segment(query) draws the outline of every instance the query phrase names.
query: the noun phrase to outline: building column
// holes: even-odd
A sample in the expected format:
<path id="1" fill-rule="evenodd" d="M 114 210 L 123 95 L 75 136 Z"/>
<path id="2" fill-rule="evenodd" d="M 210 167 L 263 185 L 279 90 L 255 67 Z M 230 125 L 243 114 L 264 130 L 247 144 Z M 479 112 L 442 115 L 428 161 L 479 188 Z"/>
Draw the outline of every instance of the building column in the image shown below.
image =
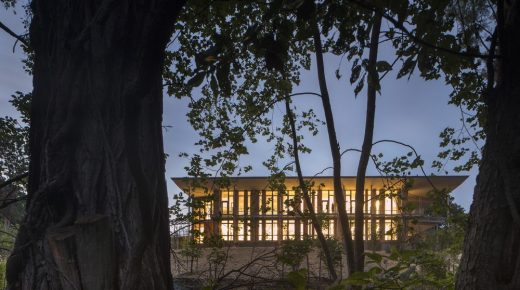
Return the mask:
<path id="1" fill-rule="evenodd" d="M 379 220 L 380 226 L 380 230 L 378 234 L 381 236 L 381 240 L 384 241 L 385 239 L 385 228 L 386 210 L 385 206 L 386 204 L 385 189 L 380 189 L 380 207 L 381 217 Z"/>
<path id="2" fill-rule="evenodd" d="M 236 242 L 238 241 L 238 205 L 239 199 L 238 197 L 239 191 L 235 189 L 232 191 L 234 192 L 233 195 L 233 241 Z"/>
<path id="3" fill-rule="evenodd" d="M 213 214 L 211 218 L 211 225 L 212 223 L 211 230 L 211 235 L 214 236 L 218 236 L 220 233 L 220 222 L 222 217 L 221 206 L 221 191 L 217 189 L 216 188 L 213 192 Z"/>
<path id="4" fill-rule="evenodd" d="M 398 237 L 397 237 L 399 242 L 403 242 L 406 241 L 408 234 L 409 227 L 408 226 L 408 222 L 407 215 L 410 213 L 406 212 L 403 212 L 402 208 L 407 208 L 408 206 L 408 191 L 406 187 L 402 187 L 400 192 L 399 209 L 399 213 L 401 214 L 402 218 L 402 229 L 399 234 L 398 232 Z"/>
<path id="5" fill-rule="evenodd" d="M 370 250 L 378 250 L 379 238 L 379 233 L 377 233 L 377 224 L 378 220 L 376 218 L 376 208 L 377 190 L 372 188 L 373 189 L 369 190 L 370 202 L 369 204 L 370 208 L 371 231 L 371 235 L 370 239 L 372 240 L 372 249 Z"/>
<path id="6" fill-rule="evenodd" d="M 258 234 L 259 224 L 258 220 L 259 212 L 259 195 L 260 191 L 256 190 L 252 190 L 251 192 L 250 190 L 250 196 L 251 204 L 250 202 L 251 207 L 250 211 L 251 233 L 251 241 L 255 242 L 260 240 L 259 239 Z"/>
<path id="7" fill-rule="evenodd" d="M 250 216 L 250 211 L 251 211 L 249 202 L 250 198 L 249 196 L 251 192 L 250 190 L 244 190 L 243 192 L 244 196 L 243 198 L 244 206 L 243 204 L 244 210 L 243 222 L 244 230 L 244 241 L 252 241 L 251 237 L 252 233 L 251 228 L 252 222 Z"/>
<path id="8" fill-rule="evenodd" d="M 259 207 L 259 211 L 261 211 L 260 215 L 265 216 L 266 212 L 266 206 L 265 206 L 267 201 L 266 194 L 266 190 L 262 190 L 261 192 L 261 196 L 259 196 L 259 200 L 261 200 L 261 206 Z M 261 227 L 262 231 L 262 236 L 259 237 L 259 240 L 264 240 L 264 238 L 266 234 L 266 230 L 265 223 L 262 218 L 262 220 L 258 223 L 260 223 L 259 227 Z"/>
<path id="9" fill-rule="evenodd" d="M 316 213 L 322 213 L 322 208 L 323 210 L 322 203 L 322 191 L 320 187 L 317 191 L 317 200 L 316 205 L 317 209 Z"/>
<path id="10" fill-rule="evenodd" d="M 278 234 L 278 241 L 282 241 L 283 239 L 283 230 L 282 213 L 281 213 L 284 209 L 283 199 L 281 194 L 278 190 L 276 196 L 277 201 L 273 201 L 277 203 L 277 211 L 273 214 L 275 214 L 278 226 L 277 227 L 278 231 L 277 236 Z"/>

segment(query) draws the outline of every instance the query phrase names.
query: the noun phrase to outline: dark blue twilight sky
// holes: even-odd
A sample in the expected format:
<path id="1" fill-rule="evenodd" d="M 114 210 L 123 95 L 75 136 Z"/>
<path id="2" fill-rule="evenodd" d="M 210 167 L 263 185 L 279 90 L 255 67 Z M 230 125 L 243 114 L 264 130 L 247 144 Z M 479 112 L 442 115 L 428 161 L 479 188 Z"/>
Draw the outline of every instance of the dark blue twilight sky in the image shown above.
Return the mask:
<path id="1" fill-rule="evenodd" d="M 426 174 L 437 173 L 430 166 L 439 150 L 439 132 L 447 126 L 458 128 L 460 124 L 460 112 L 458 108 L 447 104 L 450 88 L 441 81 L 424 81 L 415 75 L 409 80 L 405 79 L 395 80 L 395 74 L 388 74 L 381 84 L 382 91 L 377 100 L 375 132 L 374 140 L 387 139 L 394 139 L 414 146 L 425 161 Z M 342 79 L 338 81 L 334 73 L 340 61 L 337 57 L 325 55 L 325 65 L 338 138 L 342 149 L 361 147 L 364 130 L 366 103 L 366 91 L 362 92 L 356 99 L 348 82 L 345 63 L 342 68 L 345 73 Z M 164 132 L 165 150 L 169 155 L 166 166 L 166 178 L 170 195 L 179 190 L 168 177 L 186 175 L 183 169 L 187 161 L 176 156 L 181 152 L 195 152 L 194 142 L 197 136 L 186 121 L 187 101 L 169 97 L 165 93 L 164 100 L 164 125 L 173 126 Z M 29 92 L 32 86 L 31 77 L 23 71 L 22 64 L 23 54 L 18 46 L 13 54 L 14 39 L 0 30 L 0 116 L 17 114 L 8 102 L 10 95 L 16 91 Z M 312 175 L 331 165 L 330 153 L 326 131 L 323 127 L 318 136 L 305 138 L 313 152 L 302 157 L 304 175 Z M 250 147 L 250 155 L 242 162 L 254 165 L 253 175 L 258 176 L 268 174 L 260 163 L 272 154 L 273 144 L 256 144 Z M 456 202 L 468 210 L 471 202 L 477 172 L 474 168 L 467 180 L 453 192 Z M 23 27 L 19 18 L 23 17 L 23 10 L 17 9 L 18 15 L 0 8 L 0 20 L 17 33 L 23 33 Z M 319 92 L 314 65 L 311 70 L 302 72 L 302 84 L 293 92 Z M 343 158 L 342 175 L 355 175 L 359 154 L 351 153 Z M 296 101 L 297 108 L 313 108 L 322 117 L 321 102 L 317 97 L 305 96 Z M 374 152 L 382 152 L 387 158 L 408 152 L 396 145 L 384 144 L 373 148 Z M 384 47 L 380 48 L 380 59 L 393 60 L 390 49 Z M 370 164 L 367 175 L 377 175 L 376 170 Z M 275 107 L 274 114 L 285 111 L 282 107 Z M 330 171 L 324 175 L 332 175 Z M 448 169 L 453 167 L 448 164 Z"/>

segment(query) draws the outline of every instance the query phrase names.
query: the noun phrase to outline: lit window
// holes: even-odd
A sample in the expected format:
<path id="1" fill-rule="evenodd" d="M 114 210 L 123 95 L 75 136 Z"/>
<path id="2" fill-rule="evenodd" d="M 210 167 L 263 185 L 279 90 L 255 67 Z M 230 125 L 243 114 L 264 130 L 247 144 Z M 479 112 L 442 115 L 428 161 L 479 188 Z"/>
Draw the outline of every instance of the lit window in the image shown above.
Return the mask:
<path id="1" fill-rule="evenodd" d="M 213 213 L 213 202 L 211 201 L 205 201 L 204 204 L 204 212 L 205 218 L 206 220 L 210 220 Z"/>
<path id="2" fill-rule="evenodd" d="M 331 213 L 335 212 L 334 197 L 334 192 L 329 190 L 330 191 L 323 191 L 322 194 L 322 212 L 325 213 Z"/>
<path id="3" fill-rule="evenodd" d="M 317 212 L 318 210 L 318 196 L 316 192 L 314 191 L 312 191 L 311 194 L 311 198 L 313 205 L 314 211 Z"/>
<path id="4" fill-rule="evenodd" d="M 365 213 L 370 214 L 371 212 L 371 191 L 369 190 L 365 190 L 364 193 L 365 198 L 364 201 L 364 211 Z"/>
<path id="5" fill-rule="evenodd" d="M 385 193 L 385 214 L 396 214 L 398 213 L 397 198 L 395 195 L 388 191 L 386 192 Z"/>
<path id="6" fill-rule="evenodd" d="M 240 221 L 238 221 L 237 235 L 238 241 L 249 241 L 251 240 L 250 227 L 248 222 Z"/>
<path id="7" fill-rule="evenodd" d="M 369 220 L 365 220 L 364 238 L 365 242 L 366 241 L 371 239 L 372 230 L 371 225 L 371 221 Z"/>
<path id="8" fill-rule="evenodd" d="M 222 203 L 221 201 L 222 209 L 222 214 L 227 215 L 231 215 L 233 214 L 234 200 L 234 192 L 232 191 L 222 191 L 222 199 L 221 197 Z"/>
<path id="9" fill-rule="evenodd" d="M 204 224 L 200 224 L 198 223 L 193 225 L 193 232 L 194 238 L 197 243 L 202 243 L 204 235 Z"/>
<path id="10" fill-rule="evenodd" d="M 262 213 L 265 215 L 274 215 L 278 213 L 278 193 L 275 191 L 266 191 L 265 196 L 265 200 L 262 201 Z"/>
<path id="11" fill-rule="evenodd" d="M 355 238 L 355 223 L 351 218 L 350 223 L 350 227 L 352 239 L 353 241 Z"/>
<path id="12" fill-rule="evenodd" d="M 238 194 L 238 213 L 239 215 L 243 215 L 247 214 L 247 211 L 249 207 L 249 203 L 250 203 L 245 191 L 239 191 Z"/>
<path id="13" fill-rule="evenodd" d="M 334 220 L 330 219 L 332 220 L 326 220 L 323 225 L 322 230 L 324 236 L 329 237 L 334 237 Z"/>
<path id="14" fill-rule="evenodd" d="M 381 191 L 377 190 L 376 192 L 375 201 L 375 214 L 382 214 L 382 210 L 381 205 L 382 204 L 381 199 L 381 195 L 380 197 Z"/>
<path id="15" fill-rule="evenodd" d="M 381 234 L 381 230 L 380 223 L 381 222 L 377 221 L 375 223 L 375 229 L 374 236 L 376 240 L 380 240 L 382 239 Z"/>
<path id="16" fill-rule="evenodd" d="M 282 227 L 283 233 L 283 240 L 295 239 L 296 229 L 295 224 L 295 220 L 283 220 L 283 229 Z"/>
<path id="17" fill-rule="evenodd" d="M 295 191 L 291 190 L 286 192 L 287 193 L 282 196 L 282 205 L 284 209 L 283 211 L 283 215 L 288 215 L 290 211 L 291 212 L 295 213 L 295 207 L 302 209 L 300 208 L 301 204 L 300 200 L 296 197 Z"/>
<path id="18" fill-rule="evenodd" d="M 278 225 L 277 220 L 264 220 L 265 226 L 265 234 L 263 238 L 265 238 L 262 240 L 270 241 L 274 241 L 278 240 Z"/>
<path id="19" fill-rule="evenodd" d="M 228 241 L 232 241 L 234 240 L 233 235 L 234 237 L 234 228 L 233 221 L 231 220 L 222 220 L 221 223 L 221 233 L 223 240 Z"/>
<path id="20" fill-rule="evenodd" d="M 385 220 L 384 239 L 385 240 L 397 240 L 396 229 L 394 222 L 391 220 Z"/>
<path id="21" fill-rule="evenodd" d="M 316 237 L 317 235 L 313 225 L 311 221 L 309 221 L 307 225 L 307 235 L 310 237 Z"/>
<path id="22" fill-rule="evenodd" d="M 353 190 L 346 190 L 345 193 L 346 205 L 346 209 L 347 213 L 354 213 L 355 211 L 355 191 Z"/>

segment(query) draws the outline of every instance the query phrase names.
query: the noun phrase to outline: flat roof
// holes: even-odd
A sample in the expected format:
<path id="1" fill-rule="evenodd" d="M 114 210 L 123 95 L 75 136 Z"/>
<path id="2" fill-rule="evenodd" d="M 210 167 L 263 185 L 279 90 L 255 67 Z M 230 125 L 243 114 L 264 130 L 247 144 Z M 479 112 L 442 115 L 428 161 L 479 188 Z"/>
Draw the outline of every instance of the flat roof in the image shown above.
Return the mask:
<path id="1" fill-rule="evenodd" d="M 412 188 L 408 191 L 409 195 L 423 195 L 432 190 L 432 184 L 438 189 L 446 189 L 450 191 L 456 188 L 465 181 L 469 177 L 466 175 L 447 175 L 445 176 L 408 176 L 402 177 L 412 181 Z M 264 190 L 269 189 L 268 176 L 241 176 L 239 177 L 229 177 L 230 187 L 236 190 Z M 365 189 L 380 189 L 392 182 L 389 177 L 379 176 L 367 176 L 365 179 Z M 304 179 L 314 181 L 316 186 L 324 190 L 333 190 L 333 176 L 322 176 L 314 177 L 305 175 Z M 196 179 L 191 177 L 172 177 L 172 179 L 177 186 L 183 190 L 191 190 L 192 184 Z M 342 176 L 341 178 L 344 189 L 349 190 L 355 190 L 356 176 Z M 286 176 L 285 183 L 288 189 L 298 186 L 298 180 L 296 176 Z M 205 187 L 211 189 L 215 187 L 213 181 L 219 178 L 206 178 L 204 182 Z M 195 190 L 194 194 L 198 196 L 197 191 L 203 193 L 203 189 Z M 396 177 L 393 181 L 397 181 Z"/>

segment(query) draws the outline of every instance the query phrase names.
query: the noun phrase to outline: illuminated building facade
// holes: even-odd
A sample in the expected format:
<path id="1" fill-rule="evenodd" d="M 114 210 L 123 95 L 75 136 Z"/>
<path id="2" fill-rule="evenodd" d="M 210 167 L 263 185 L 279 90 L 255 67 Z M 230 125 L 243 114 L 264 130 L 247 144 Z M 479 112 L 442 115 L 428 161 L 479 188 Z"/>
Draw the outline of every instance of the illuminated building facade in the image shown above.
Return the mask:
<path id="1" fill-rule="evenodd" d="M 220 235 L 224 241 L 231 242 L 237 245 L 268 244 L 290 239 L 299 239 L 305 236 L 314 237 L 316 234 L 310 221 L 304 216 L 308 209 L 297 191 L 292 190 L 298 186 L 297 179 L 293 177 L 286 177 L 285 182 L 286 190 L 281 192 L 270 189 L 268 177 L 238 177 L 230 179 L 230 185 L 225 188 L 218 187 L 210 180 L 205 183 L 204 190 L 192 187 L 192 178 L 173 178 L 174 182 L 186 193 L 195 199 L 200 200 L 199 217 L 192 227 L 204 237 Z M 468 176 L 444 176 L 440 177 L 408 177 L 406 182 L 393 181 L 393 186 L 388 186 L 390 179 L 379 177 L 366 177 L 364 199 L 365 226 L 364 231 L 364 239 L 368 246 L 377 246 L 403 238 L 402 233 L 412 229 L 418 233 L 433 228 L 442 222 L 442 218 L 429 215 L 427 210 L 434 199 L 427 193 L 432 191 L 432 183 L 439 189 L 452 190 L 461 184 Z M 332 177 L 316 177 L 312 179 L 316 187 L 309 191 L 313 208 L 324 225 L 322 230 L 325 236 L 340 238 L 341 234 L 337 214 L 337 207 L 334 196 Z M 352 234 L 355 206 L 355 177 L 341 177 L 346 201 L 346 207 L 352 227 Z M 407 184 L 412 186 L 403 186 L 399 184 Z"/>

